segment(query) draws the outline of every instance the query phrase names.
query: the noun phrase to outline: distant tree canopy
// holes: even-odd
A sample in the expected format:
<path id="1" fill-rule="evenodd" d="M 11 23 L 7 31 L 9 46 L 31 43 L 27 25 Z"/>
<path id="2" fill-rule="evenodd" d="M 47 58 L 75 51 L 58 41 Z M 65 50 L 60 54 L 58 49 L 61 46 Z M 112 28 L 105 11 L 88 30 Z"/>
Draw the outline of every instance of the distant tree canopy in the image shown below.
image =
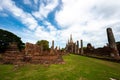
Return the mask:
<path id="1" fill-rule="evenodd" d="M 37 41 L 36 44 L 43 47 L 43 50 L 49 50 L 49 42 L 46 40 L 39 40 L 41 41 Z"/>
<path id="2" fill-rule="evenodd" d="M 66 49 L 64 48 L 60 49 L 63 51 Z"/>
<path id="3" fill-rule="evenodd" d="M 14 42 L 16 42 L 19 49 L 20 51 L 22 48 L 24 43 L 21 41 L 21 38 L 10 32 L 5 30 L 0 29 L 0 52 L 4 52 L 8 47 L 9 45 L 9 43 Z"/>

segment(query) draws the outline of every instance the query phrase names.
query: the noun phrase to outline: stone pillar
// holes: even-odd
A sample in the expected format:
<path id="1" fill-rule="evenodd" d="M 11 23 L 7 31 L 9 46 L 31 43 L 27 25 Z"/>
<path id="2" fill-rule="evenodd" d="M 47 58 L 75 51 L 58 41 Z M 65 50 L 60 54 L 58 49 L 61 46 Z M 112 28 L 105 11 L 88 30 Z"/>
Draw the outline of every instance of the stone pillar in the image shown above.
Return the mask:
<path id="1" fill-rule="evenodd" d="M 55 54 L 54 47 L 54 40 L 52 40 L 52 45 L 50 51 L 50 55 L 54 55 Z"/>
<path id="2" fill-rule="evenodd" d="M 52 40 L 52 49 L 54 49 L 54 40 Z"/>
<path id="3" fill-rule="evenodd" d="M 80 50 L 82 56 L 84 54 L 83 45 L 83 40 L 81 40 L 81 50 L 80 48 L 81 52 Z"/>
<path id="4" fill-rule="evenodd" d="M 59 45 L 59 50 L 61 50 L 60 47 Z"/>
<path id="5" fill-rule="evenodd" d="M 76 44 L 75 42 L 74 45 L 74 52 L 76 55 L 76 48 L 77 50 Z"/>
<path id="6" fill-rule="evenodd" d="M 71 46 L 72 50 L 71 48 L 71 53 L 74 53 L 74 44 L 72 44 Z"/>
<path id="7" fill-rule="evenodd" d="M 68 52 L 68 45 L 66 43 L 65 52 Z"/>
<path id="8" fill-rule="evenodd" d="M 79 54 L 79 41 L 77 41 L 77 54 Z"/>
<path id="9" fill-rule="evenodd" d="M 61 49 L 59 45 L 59 48 L 58 53 L 61 54 Z"/>
<path id="10" fill-rule="evenodd" d="M 112 57 L 118 57 L 119 55 L 119 53 L 117 49 L 116 42 L 115 44 L 115 39 L 111 28 L 107 28 L 107 34 L 109 46 L 112 51 L 111 54 Z"/>

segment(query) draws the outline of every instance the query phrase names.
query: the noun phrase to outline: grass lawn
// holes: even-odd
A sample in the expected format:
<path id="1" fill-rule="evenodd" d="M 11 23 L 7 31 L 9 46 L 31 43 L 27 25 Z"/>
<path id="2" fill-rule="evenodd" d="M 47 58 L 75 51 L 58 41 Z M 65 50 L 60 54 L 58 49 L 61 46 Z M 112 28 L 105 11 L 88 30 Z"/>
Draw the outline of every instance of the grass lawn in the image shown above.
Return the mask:
<path id="1" fill-rule="evenodd" d="M 14 66 L 12 65 L 0 65 L 0 80 L 110 80 L 110 78 L 114 78 L 118 80 L 120 80 L 120 63 L 117 63 L 105 61 L 93 58 L 91 58 L 75 55 L 71 54 L 63 57 L 65 62 L 65 64 L 55 64 L 48 66 L 41 65 L 39 64 L 35 65 L 31 64 L 27 64 L 21 67 L 16 70 L 14 70 Z"/>

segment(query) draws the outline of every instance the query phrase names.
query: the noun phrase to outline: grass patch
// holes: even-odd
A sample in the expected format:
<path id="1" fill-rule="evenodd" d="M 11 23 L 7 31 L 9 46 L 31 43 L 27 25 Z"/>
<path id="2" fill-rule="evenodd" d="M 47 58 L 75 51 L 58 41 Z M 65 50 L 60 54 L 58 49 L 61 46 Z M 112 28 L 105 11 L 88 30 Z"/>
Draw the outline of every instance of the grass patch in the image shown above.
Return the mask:
<path id="1" fill-rule="evenodd" d="M 55 64 L 48 66 L 41 65 L 39 64 L 35 65 L 31 64 L 28 64 L 17 69 L 18 70 L 13 70 L 14 66 L 12 65 L 0 65 L 0 80 L 110 80 L 110 78 L 114 78 L 119 80 L 120 78 L 120 64 L 118 63 L 111 62 L 97 59 L 93 58 L 90 58 L 82 56 L 75 55 L 71 54 L 72 55 L 65 56 L 63 57 L 65 61 L 65 64 Z"/>

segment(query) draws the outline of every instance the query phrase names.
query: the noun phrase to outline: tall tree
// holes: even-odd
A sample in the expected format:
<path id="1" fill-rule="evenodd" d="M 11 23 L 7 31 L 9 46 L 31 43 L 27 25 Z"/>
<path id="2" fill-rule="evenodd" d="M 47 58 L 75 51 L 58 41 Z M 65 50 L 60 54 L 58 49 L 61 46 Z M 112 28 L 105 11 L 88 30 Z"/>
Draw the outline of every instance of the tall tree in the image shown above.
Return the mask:
<path id="1" fill-rule="evenodd" d="M 0 52 L 4 52 L 7 48 L 9 45 L 9 43 L 14 42 L 16 42 L 19 49 L 20 50 L 21 50 L 23 46 L 23 41 L 22 43 L 21 38 L 11 32 L 4 30 L 0 29 Z"/>
<path id="2" fill-rule="evenodd" d="M 46 40 L 40 40 L 36 42 L 36 44 L 43 47 L 43 50 L 49 50 L 49 42 Z"/>

